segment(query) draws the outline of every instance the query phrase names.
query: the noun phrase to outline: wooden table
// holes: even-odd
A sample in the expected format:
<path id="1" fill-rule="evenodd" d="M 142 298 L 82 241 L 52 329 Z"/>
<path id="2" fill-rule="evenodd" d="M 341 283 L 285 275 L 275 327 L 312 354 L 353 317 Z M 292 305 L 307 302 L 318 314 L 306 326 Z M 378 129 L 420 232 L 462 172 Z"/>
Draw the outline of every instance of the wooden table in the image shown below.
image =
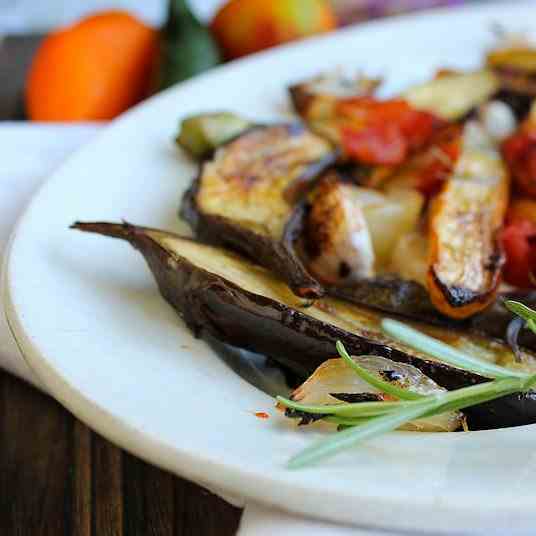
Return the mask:
<path id="1" fill-rule="evenodd" d="M 52 399 L 11 376 L 0 371 L 0 534 L 7 536 L 122 536 L 205 536 L 231 536 L 236 532 L 241 512 L 198 486 L 154 467 L 118 448 L 90 430 Z M 0 49 L 0 120 L 22 118 L 21 95 L 25 71 L 38 41 L 34 38 L 7 39 Z"/>

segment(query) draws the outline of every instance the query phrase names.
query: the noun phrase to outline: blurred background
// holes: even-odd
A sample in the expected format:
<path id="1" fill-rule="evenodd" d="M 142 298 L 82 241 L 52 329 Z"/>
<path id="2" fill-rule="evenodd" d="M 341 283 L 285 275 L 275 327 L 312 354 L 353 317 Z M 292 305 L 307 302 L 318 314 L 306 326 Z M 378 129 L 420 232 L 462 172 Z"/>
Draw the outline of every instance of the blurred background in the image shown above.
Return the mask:
<path id="1" fill-rule="evenodd" d="M 427 8 L 465 4 L 474 0 L 179 0 L 0 0 L 0 119 L 29 119 L 37 121 L 105 121 L 111 119 L 149 95 L 219 64 L 286 42 L 334 30 L 339 27 L 375 18 Z"/>

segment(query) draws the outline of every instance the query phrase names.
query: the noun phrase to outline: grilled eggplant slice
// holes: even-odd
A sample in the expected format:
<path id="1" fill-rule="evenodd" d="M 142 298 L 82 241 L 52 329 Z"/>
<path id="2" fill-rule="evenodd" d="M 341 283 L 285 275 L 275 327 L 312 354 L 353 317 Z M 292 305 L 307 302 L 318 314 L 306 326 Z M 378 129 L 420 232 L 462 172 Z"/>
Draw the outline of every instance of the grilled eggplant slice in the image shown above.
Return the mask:
<path id="1" fill-rule="evenodd" d="M 201 159 L 208 156 L 217 148 L 252 127 L 253 123 L 231 112 L 216 112 L 194 115 L 186 118 L 182 120 L 179 133 L 176 139 L 177 144 L 180 146 L 195 159 Z"/>
<path id="2" fill-rule="evenodd" d="M 509 196 L 510 179 L 494 142 L 476 122 L 470 122 L 465 126 L 462 154 L 451 177 L 446 181 L 440 193 L 433 201 L 430 211 L 430 268 L 428 276 L 428 288 L 433 304 L 448 317 L 463 319 L 475 314 L 495 301 L 503 263 L 503 255 L 498 240 L 498 234 L 503 224 Z"/>
<path id="3" fill-rule="evenodd" d="M 184 197 L 180 214 L 191 226 L 196 236 L 205 242 L 229 247 L 246 255 L 272 270 L 285 280 L 298 295 L 311 298 L 319 296 L 322 291 L 321 287 L 308 273 L 294 252 L 291 244 L 294 238 L 294 214 L 298 208 L 296 202 L 317 176 L 334 161 L 335 155 L 329 143 L 299 125 L 276 125 L 253 128 L 217 150 L 213 158 L 203 164 L 199 176 Z"/>
<path id="4" fill-rule="evenodd" d="M 441 363 L 392 340 L 381 333 L 379 315 L 333 298 L 319 300 L 312 305 L 293 294 L 287 286 L 268 271 L 230 252 L 190 240 L 171 233 L 124 224 L 94 223 L 75 223 L 72 228 L 126 240 L 142 253 L 154 275 L 163 296 L 182 317 L 196 335 L 207 333 L 223 342 L 267 355 L 306 378 L 330 355 L 335 355 L 335 343 L 339 339 L 352 355 L 378 355 L 399 362 L 411 364 L 444 388 L 452 389 L 485 381 L 482 377 Z M 536 370 L 535 356 L 523 352 L 523 364 L 516 364 L 511 350 L 501 343 L 470 334 L 419 325 L 418 328 L 453 345 L 505 366 Z M 470 410 L 474 428 L 482 420 L 497 427 L 536 422 L 536 396 L 530 394 L 504 398 Z"/>
<path id="5" fill-rule="evenodd" d="M 343 360 L 337 358 L 328 360 L 321 364 L 309 378 L 291 394 L 291 399 L 297 402 L 308 405 L 338 405 L 342 402 L 379 401 L 387 399 L 385 395 L 360 378 Z M 439 394 L 446 391 L 414 366 L 403 363 L 396 363 L 381 356 L 362 356 L 353 358 L 360 366 L 377 375 L 380 379 L 389 381 L 399 387 L 424 395 Z M 401 429 L 410 431 L 433 432 L 445 432 L 454 431 L 460 428 L 462 424 L 462 416 L 460 412 L 449 412 L 432 417 L 420 419 L 404 425 Z M 303 420 L 300 424 L 307 424 L 314 421 L 316 415 L 303 414 L 298 416 Z M 287 410 L 287 416 L 293 417 L 293 410 Z"/>
<path id="6" fill-rule="evenodd" d="M 406 91 L 403 96 L 414 108 L 430 112 L 446 120 L 453 121 L 461 119 L 473 110 L 491 98 L 500 88 L 499 78 L 490 70 L 484 70 L 476 72 L 460 73 L 455 72 L 438 77 L 421 85 L 413 87 Z"/>

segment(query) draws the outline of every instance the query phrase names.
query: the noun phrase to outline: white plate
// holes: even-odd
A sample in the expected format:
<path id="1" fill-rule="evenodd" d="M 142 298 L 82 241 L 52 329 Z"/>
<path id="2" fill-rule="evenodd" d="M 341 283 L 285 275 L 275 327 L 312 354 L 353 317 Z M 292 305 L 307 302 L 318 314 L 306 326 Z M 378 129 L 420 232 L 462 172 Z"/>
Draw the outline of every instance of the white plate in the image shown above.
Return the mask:
<path id="1" fill-rule="evenodd" d="M 143 458 L 215 489 L 309 515 L 362 525 L 445 531 L 508 527 L 508 532 L 536 523 L 536 427 L 464 434 L 438 435 L 391 434 L 313 468 L 292 473 L 284 468 L 285 461 L 321 433 L 316 431 L 294 431 L 274 412 L 272 399 L 239 376 L 202 341 L 196 341 L 160 295 L 140 255 L 124 243 L 67 230 L 74 220 L 121 220 L 179 230 L 176 214 L 181 193 L 195 170 L 174 148 L 172 140 L 180 116 L 209 109 L 232 109 L 258 119 L 271 119 L 286 112 L 285 86 L 292 81 L 339 64 L 389 76 L 391 91 L 430 75 L 432 68 L 440 66 L 470 67 L 478 63 L 484 48 L 492 44 L 491 26 L 494 21 L 517 30 L 534 21 L 533 2 L 508 3 L 454 12 L 442 11 L 367 25 L 269 52 L 225 66 L 156 97 L 124 116 L 63 166 L 35 197 L 16 230 L 6 273 L 8 316 L 25 357 L 46 386 L 65 406 L 100 433 Z M 268 411 L 272 417 L 265 422 L 252 415 L 257 411 Z"/>

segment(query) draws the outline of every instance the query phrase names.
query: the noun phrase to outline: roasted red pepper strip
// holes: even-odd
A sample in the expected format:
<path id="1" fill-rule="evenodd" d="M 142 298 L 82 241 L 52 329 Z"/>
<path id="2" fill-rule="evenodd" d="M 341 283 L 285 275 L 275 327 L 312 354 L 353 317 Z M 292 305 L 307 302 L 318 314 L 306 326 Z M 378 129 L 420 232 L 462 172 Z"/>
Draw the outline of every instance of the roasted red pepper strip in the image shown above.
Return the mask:
<path id="1" fill-rule="evenodd" d="M 505 281 L 518 287 L 525 288 L 535 287 L 536 261 L 536 226 L 533 222 L 526 220 L 516 220 L 509 223 L 503 230 L 501 236 L 502 243 L 506 256 L 506 263 L 504 267 L 503 276 Z"/>
<path id="2" fill-rule="evenodd" d="M 343 149 L 348 157 L 369 165 L 398 165 L 404 162 L 410 154 L 427 143 L 434 132 L 444 122 L 430 113 L 413 109 L 406 101 L 398 99 L 379 101 L 370 97 L 357 97 L 359 98 L 343 99 L 337 104 L 336 113 L 340 120 L 340 128 Z"/>
<path id="3" fill-rule="evenodd" d="M 531 197 L 536 198 L 536 124 L 533 122 L 526 122 L 521 128 L 504 142 L 502 149 L 503 155 L 508 165 L 516 186 L 520 192 Z"/>

